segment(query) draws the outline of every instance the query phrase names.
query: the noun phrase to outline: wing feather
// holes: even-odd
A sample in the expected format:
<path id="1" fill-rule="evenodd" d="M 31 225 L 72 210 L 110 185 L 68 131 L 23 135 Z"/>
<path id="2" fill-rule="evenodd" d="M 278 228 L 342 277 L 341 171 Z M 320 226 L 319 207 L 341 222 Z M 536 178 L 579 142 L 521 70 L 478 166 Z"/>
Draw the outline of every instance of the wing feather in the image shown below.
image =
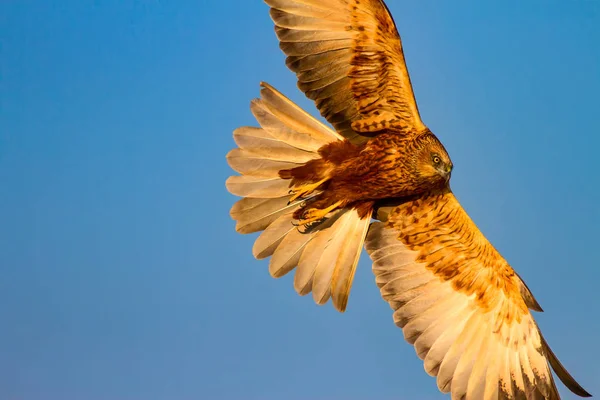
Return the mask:
<path id="1" fill-rule="evenodd" d="M 271 7 L 270 14 L 275 24 L 275 31 L 280 42 L 280 47 L 287 57 L 286 63 L 291 70 L 297 74 L 299 87 L 310 99 L 314 100 L 321 114 L 346 138 L 356 143 L 365 142 L 373 133 L 388 129 L 394 129 L 405 134 L 413 134 L 426 129 L 420 118 L 404 57 L 402 43 L 394 22 L 384 1 L 377 0 L 264 0 Z"/>
<path id="2" fill-rule="evenodd" d="M 461 349 L 459 356 L 460 358 L 452 375 L 450 387 L 452 398 L 461 398 L 466 397 L 469 383 L 471 379 L 477 380 L 478 375 L 474 365 L 481 356 L 484 349 L 483 342 L 488 335 L 486 331 L 487 326 L 480 314 L 473 314 L 473 323 L 468 335 L 466 339 L 458 339 L 462 342 Z"/>
<path id="3" fill-rule="evenodd" d="M 406 341 L 413 345 L 427 372 L 437 377 L 438 388 L 443 392 L 450 392 L 453 399 L 560 399 L 550 368 L 554 370 L 567 387 L 577 394 L 585 397 L 589 395 L 566 371 L 544 341 L 529 309 L 542 310 L 525 284 L 479 231 L 448 189 L 411 200 L 398 200 L 396 206 L 378 215 L 385 216 L 384 221 L 373 223 L 367 236 L 366 247 L 373 262 L 373 268 L 382 296 L 394 310 L 394 322 L 402 329 Z"/>
<path id="4" fill-rule="evenodd" d="M 589 393 L 582 388 L 570 374 L 562 364 L 554 353 L 551 349 L 540 331 L 540 339 L 546 355 L 552 368 L 561 381 L 574 393 L 582 397 L 590 397 Z"/>
<path id="5" fill-rule="evenodd" d="M 414 315 L 403 327 L 403 332 L 407 342 L 414 345 L 418 355 L 422 360 L 429 349 L 422 346 L 417 346 L 416 340 L 422 336 L 428 329 L 445 315 L 451 313 L 456 306 L 453 301 L 455 296 L 448 288 L 440 285 L 434 289 L 426 291 L 402 307 L 404 309 L 412 306 Z M 423 304 L 431 303 L 430 307 L 426 308 L 426 306 L 420 309 Z M 420 342 L 426 346 L 432 342 L 428 343 Z"/>
<path id="6" fill-rule="evenodd" d="M 440 367 L 452 345 L 463 330 L 466 323 L 475 311 L 468 309 L 468 301 L 462 298 L 462 302 L 454 302 L 456 309 L 449 312 L 440 318 L 436 323 L 431 325 L 415 342 L 415 348 L 417 349 L 419 357 L 424 360 L 424 366 L 427 373 L 433 376 L 438 376 Z"/>

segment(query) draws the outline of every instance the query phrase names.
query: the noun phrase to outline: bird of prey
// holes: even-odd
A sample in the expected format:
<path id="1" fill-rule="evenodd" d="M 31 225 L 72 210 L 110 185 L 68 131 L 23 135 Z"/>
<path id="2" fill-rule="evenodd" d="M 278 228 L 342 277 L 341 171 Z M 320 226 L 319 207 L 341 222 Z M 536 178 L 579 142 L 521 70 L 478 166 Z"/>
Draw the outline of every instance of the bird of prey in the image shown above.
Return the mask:
<path id="1" fill-rule="evenodd" d="M 253 255 L 259 259 L 270 257 L 269 270 L 272 277 L 280 277 L 295 269 L 294 288 L 301 296 L 311 292 L 316 303 L 325 304 L 330 298 L 336 310 L 345 311 L 358 260 L 364 245 L 373 262 L 373 269 L 381 294 L 394 311 L 393 320 L 420 357 L 428 374 L 437 377 L 438 390 L 451 394 L 452 399 L 559 399 L 551 369 L 573 393 L 583 397 L 591 396 L 569 374 L 546 343 L 530 311 L 542 311 L 525 283 L 477 228 L 452 193 L 449 183 L 453 164 L 443 145 L 421 120 L 406 67 L 401 40 L 388 9 L 382 0 L 266 0 L 287 65 L 297 75 L 298 85 L 334 129 L 312 117 L 271 86 L 262 82 L 261 97 L 251 102 L 251 110 L 261 127 L 240 127 L 233 132 L 237 147 L 227 155 L 228 164 L 241 175 L 230 177 L 225 184 L 231 193 L 242 197 L 230 211 L 239 233 L 262 232 L 253 245 Z"/>

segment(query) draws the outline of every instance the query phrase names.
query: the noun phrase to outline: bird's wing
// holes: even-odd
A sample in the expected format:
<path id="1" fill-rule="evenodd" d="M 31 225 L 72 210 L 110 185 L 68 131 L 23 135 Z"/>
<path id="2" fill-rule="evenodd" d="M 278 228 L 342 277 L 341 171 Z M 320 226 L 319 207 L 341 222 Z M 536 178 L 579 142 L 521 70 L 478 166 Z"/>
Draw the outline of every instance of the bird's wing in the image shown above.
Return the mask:
<path id="1" fill-rule="evenodd" d="M 528 308 L 540 309 L 526 286 L 470 219 L 450 190 L 398 203 L 387 215 L 379 215 L 386 222 L 374 222 L 370 228 L 366 243 L 381 294 L 394 310 L 394 321 L 403 331 L 405 339 L 414 346 L 428 373 L 437 377 L 438 388 L 443 392 L 451 392 L 454 399 L 559 399 L 549 366 L 572 392 L 585 397 L 590 396 L 569 374 L 554 355 L 542 336 Z"/>
<path id="2" fill-rule="evenodd" d="M 281 48 L 287 56 L 286 64 L 298 77 L 298 86 L 310 99 L 314 100 L 321 114 L 345 137 L 355 143 L 361 143 L 384 129 L 393 129 L 410 135 L 427 129 L 420 118 L 404 58 L 402 44 L 394 22 L 383 0 L 264 0 L 271 8 L 270 13 L 275 25 Z"/>

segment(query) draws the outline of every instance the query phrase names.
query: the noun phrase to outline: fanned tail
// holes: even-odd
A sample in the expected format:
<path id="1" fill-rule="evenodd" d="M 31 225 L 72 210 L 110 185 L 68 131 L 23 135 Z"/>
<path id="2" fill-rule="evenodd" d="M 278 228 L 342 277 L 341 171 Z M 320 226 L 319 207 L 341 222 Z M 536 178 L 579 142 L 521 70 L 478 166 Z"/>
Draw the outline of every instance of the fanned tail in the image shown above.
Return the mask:
<path id="1" fill-rule="evenodd" d="M 312 292 L 315 303 L 324 304 L 331 298 L 335 308 L 343 313 L 346 307 L 355 271 L 370 221 L 371 210 L 346 208 L 332 210 L 325 218 L 299 229 L 294 218 L 294 212 L 320 193 L 320 181 L 305 186 L 300 190 L 292 191 L 290 173 L 279 173 L 303 166 L 312 160 L 320 160 L 319 149 L 330 143 L 344 140 L 341 136 L 312 117 L 268 84 L 261 83 L 261 98 L 251 101 L 251 110 L 262 128 L 242 127 L 234 130 L 234 138 L 238 147 L 227 155 L 228 164 L 241 175 L 229 177 L 225 185 L 232 194 L 242 197 L 232 208 L 230 214 L 236 222 L 236 230 L 242 234 L 263 231 L 254 243 L 253 254 L 257 259 L 270 257 L 269 272 L 276 279 L 296 268 L 294 287 L 301 296 Z"/>

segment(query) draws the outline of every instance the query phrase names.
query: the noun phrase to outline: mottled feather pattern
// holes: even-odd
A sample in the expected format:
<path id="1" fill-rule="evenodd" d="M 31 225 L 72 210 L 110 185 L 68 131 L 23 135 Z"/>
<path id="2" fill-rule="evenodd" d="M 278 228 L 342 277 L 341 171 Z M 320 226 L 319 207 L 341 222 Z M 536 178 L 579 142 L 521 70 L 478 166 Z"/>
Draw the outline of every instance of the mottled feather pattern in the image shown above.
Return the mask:
<path id="1" fill-rule="evenodd" d="M 384 3 L 379 0 L 265 0 L 271 8 L 271 17 L 275 23 L 281 49 L 287 56 L 287 66 L 297 74 L 299 87 L 310 99 L 314 100 L 322 115 L 345 137 L 355 143 L 364 142 L 375 133 L 390 129 L 402 132 L 421 131 L 426 128 L 420 119 L 405 61 L 401 41 L 392 18 Z"/>
<path id="2" fill-rule="evenodd" d="M 330 178 L 328 184 L 322 188 L 326 191 L 317 199 L 317 206 L 322 208 L 340 201 L 344 206 L 349 205 L 358 206 L 367 200 L 376 200 L 392 197 L 402 197 L 418 194 L 437 186 L 442 187 L 446 185 L 446 179 L 440 179 L 439 175 L 423 176 L 417 168 L 419 161 L 418 156 L 422 148 L 435 149 L 440 153 L 445 152 L 442 145 L 428 129 L 419 134 L 411 136 L 400 135 L 395 131 L 387 131 L 377 136 L 364 144 L 352 145 L 347 142 L 332 143 L 329 147 L 345 149 L 346 159 L 341 161 L 334 162 L 330 159 L 328 154 L 322 154 L 325 161 L 331 161 Z M 315 160 L 307 164 L 319 165 L 323 160 Z M 297 167 L 291 171 L 303 171 L 304 167 Z M 348 149 L 349 145 L 355 148 Z"/>
<path id="3" fill-rule="evenodd" d="M 398 240 L 409 249 L 417 253 L 415 261 L 425 265 L 427 269 L 444 281 L 450 281 L 454 289 L 468 296 L 474 295 L 478 305 L 485 313 L 496 307 L 497 291 L 501 291 L 506 297 L 515 301 L 514 315 L 507 315 L 506 322 L 510 322 L 515 318 L 518 322 L 523 314 L 529 312 L 520 292 L 519 279 L 509 265 L 481 233 L 456 200 L 450 191 L 446 190 L 403 203 L 396 207 L 388 219 L 387 225 L 398 232 Z"/>
<path id="4" fill-rule="evenodd" d="M 575 393 L 582 396 L 589 395 L 562 367 L 543 338 L 528 308 L 528 302 L 533 306 L 537 305 L 524 283 L 473 223 L 449 189 L 445 189 L 402 201 L 385 214 L 385 221 L 372 224 L 365 245 L 373 261 L 373 269 L 383 297 L 394 310 L 394 321 L 403 330 L 406 340 L 414 346 L 428 373 L 437 377 L 438 389 L 451 393 L 453 399 L 519 399 L 560 399 L 550 369 L 551 365 L 561 380 Z"/>
<path id="5" fill-rule="evenodd" d="M 384 0 L 266 0 L 288 67 L 297 74 L 298 86 L 336 130 L 327 128 L 269 85 L 262 83 L 261 98 L 251 102 L 251 109 L 261 128 L 241 127 L 233 133 L 238 148 L 228 154 L 229 165 L 241 174 L 227 179 L 229 192 L 244 197 L 230 210 L 240 233 L 261 232 L 252 249 L 256 258 L 270 258 L 269 273 L 276 278 L 295 270 L 294 289 L 303 296 L 311 292 L 317 305 L 331 301 L 337 310 L 345 311 L 363 242 L 373 262 L 373 272 L 382 297 L 393 308 L 393 320 L 422 361 L 426 372 L 436 378 L 438 389 L 456 399 L 560 399 L 551 369 L 572 392 L 585 398 L 590 396 L 564 368 L 543 337 L 530 311 L 543 311 L 527 286 L 475 225 L 449 189 L 453 163 L 441 142 L 421 121 L 404 58 L 402 43 Z M 379 222 L 370 223 L 374 208 Z"/>

